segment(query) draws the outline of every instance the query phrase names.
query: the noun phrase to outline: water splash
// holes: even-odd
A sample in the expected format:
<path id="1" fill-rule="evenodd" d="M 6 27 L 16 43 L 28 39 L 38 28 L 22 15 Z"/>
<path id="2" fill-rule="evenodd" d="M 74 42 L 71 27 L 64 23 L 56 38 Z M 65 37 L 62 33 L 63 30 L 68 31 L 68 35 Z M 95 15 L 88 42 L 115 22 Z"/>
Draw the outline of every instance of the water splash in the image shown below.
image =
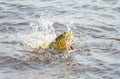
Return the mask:
<path id="1" fill-rule="evenodd" d="M 40 19 L 36 19 L 34 22 L 30 23 L 30 26 L 28 26 L 32 29 L 28 30 L 30 29 L 25 29 L 25 32 L 18 33 L 17 37 L 18 39 L 22 44 L 23 49 L 21 49 L 23 53 L 22 52 L 22 57 L 20 57 L 20 60 L 26 61 L 30 61 L 34 62 L 39 61 L 41 62 L 42 61 L 44 62 L 45 60 L 45 62 L 49 60 L 49 61 L 56 60 L 64 60 L 72 56 L 74 54 L 72 53 L 76 51 L 76 49 L 74 50 L 66 50 L 65 53 L 60 53 L 64 51 L 53 50 L 47 49 L 45 50 L 39 49 L 40 45 L 46 44 L 50 45 L 48 44 L 50 43 L 55 39 L 57 34 L 55 33 L 59 32 L 61 33 L 65 31 L 70 31 L 72 32 L 70 25 L 66 25 L 58 22 L 52 22 L 47 19 L 41 18 Z M 75 40 L 73 36 L 72 39 L 73 40 Z"/>
<path id="2" fill-rule="evenodd" d="M 49 21 L 42 18 L 41 18 L 37 20 L 36 21 L 31 23 L 30 26 L 32 29 L 32 30 L 29 34 L 27 33 L 18 34 L 18 38 L 22 41 L 22 43 L 32 48 L 38 48 L 40 44 L 45 43 L 49 43 L 54 40 L 52 39 L 55 39 L 56 35 L 54 31 L 54 27 L 52 25 L 53 23 Z"/>

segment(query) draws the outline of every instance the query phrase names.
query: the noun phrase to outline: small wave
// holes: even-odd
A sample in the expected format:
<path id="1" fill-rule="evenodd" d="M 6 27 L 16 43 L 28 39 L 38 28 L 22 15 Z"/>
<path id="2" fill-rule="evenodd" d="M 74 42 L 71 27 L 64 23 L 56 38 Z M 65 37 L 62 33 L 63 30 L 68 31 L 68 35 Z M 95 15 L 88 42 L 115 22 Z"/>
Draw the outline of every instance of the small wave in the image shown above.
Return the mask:
<path id="1" fill-rule="evenodd" d="M 120 12 L 120 7 L 117 7 L 112 10 L 114 10 L 118 12 Z"/>

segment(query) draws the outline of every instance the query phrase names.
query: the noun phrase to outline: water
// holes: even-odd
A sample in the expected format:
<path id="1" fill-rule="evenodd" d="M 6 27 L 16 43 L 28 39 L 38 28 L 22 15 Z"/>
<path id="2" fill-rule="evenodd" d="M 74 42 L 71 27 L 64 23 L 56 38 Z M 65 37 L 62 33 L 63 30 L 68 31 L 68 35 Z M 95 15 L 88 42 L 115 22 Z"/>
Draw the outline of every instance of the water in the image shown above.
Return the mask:
<path id="1" fill-rule="evenodd" d="M 1 0 L 0 3 L 0 75 L 1 79 L 119 79 L 120 77 L 120 21 L 120 0 L 63 0 L 18 0 L 20 1 L 14 0 Z M 37 48 L 40 43 L 53 40 L 57 35 L 68 29 L 67 26 L 72 30 L 75 40 L 77 40 L 74 47 L 78 50 L 73 52 L 72 56 L 65 58 L 66 57 L 60 58 L 58 57 L 52 60 L 55 56 L 48 55 L 44 56 L 39 55 L 34 52 L 40 52 Z"/>

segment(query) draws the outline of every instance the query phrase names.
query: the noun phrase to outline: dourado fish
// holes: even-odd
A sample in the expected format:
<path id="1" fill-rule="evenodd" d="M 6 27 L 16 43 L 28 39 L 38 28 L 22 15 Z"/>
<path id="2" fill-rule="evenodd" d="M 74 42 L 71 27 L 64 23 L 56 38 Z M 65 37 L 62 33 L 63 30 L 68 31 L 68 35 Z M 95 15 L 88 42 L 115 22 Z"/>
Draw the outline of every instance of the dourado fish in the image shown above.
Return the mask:
<path id="1" fill-rule="evenodd" d="M 73 46 L 71 44 L 70 46 L 72 39 L 71 41 L 72 33 L 72 32 L 67 31 L 61 34 L 52 41 L 51 43 L 47 44 L 40 45 L 39 48 L 43 49 L 47 49 L 47 48 L 61 50 L 66 50 L 70 48 L 73 50 Z"/>

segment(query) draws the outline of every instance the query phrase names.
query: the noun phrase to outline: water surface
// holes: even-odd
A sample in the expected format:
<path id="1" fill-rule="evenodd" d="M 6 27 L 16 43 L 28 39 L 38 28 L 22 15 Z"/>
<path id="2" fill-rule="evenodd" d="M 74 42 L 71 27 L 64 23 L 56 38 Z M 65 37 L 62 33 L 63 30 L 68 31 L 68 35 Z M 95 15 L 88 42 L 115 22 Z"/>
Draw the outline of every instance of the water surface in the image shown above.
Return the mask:
<path id="1" fill-rule="evenodd" d="M 118 0 L 62 0 L 18 0 L 20 1 L 14 0 L 0 0 L 0 75 L 1 79 L 119 79 L 120 77 L 120 21 L 120 1 Z M 44 40 L 45 36 L 41 36 L 42 30 L 47 34 L 51 41 L 55 36 L 53 32 L 54 30 L 57 35 L 66 30 L 66 27 L 68 27 L 72 30 L 74 37 L 77 41 L 76 42 L 75 47 L 78 51 L 73 52 L 74 54 L 66 59 L 65 57 L 61 58 L 56 58 L 54 61 L 50 56 L 42 56 L 31 53 L 31 51 L 39 45 L 40 40 Z M 44 27 L 42 29 L 40 27 Z"/>

